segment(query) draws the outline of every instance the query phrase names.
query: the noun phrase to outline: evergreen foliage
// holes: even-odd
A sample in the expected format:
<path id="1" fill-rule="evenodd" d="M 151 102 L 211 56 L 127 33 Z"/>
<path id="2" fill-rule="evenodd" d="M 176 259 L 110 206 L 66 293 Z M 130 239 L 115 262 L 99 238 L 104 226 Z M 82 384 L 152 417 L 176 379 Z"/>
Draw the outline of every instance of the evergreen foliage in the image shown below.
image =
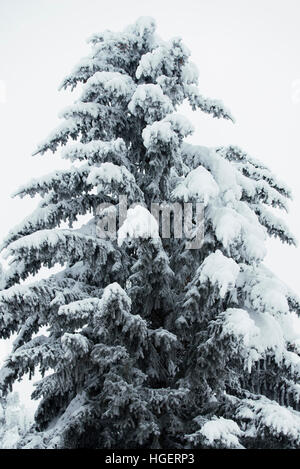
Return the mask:
<path id="1" fill-rule="evenodd" d="M 230 111 L 219 101 L 202 96 L 198 88 L 198 71 L 189 59 L 190 53 L 179 37 L 166 42 L 156 35 L 152 18 L 142 18 L 121 33 L 107 31 L 90 37 L 92 53 L 80 62 L 62 83 L 62 88 L 81 86 L 81 97 L 61 113 L 62 123 L 37 149 L 36 154 L 61 151 L 62 157 L 70 160 L 70 168 L 31 181 L 16 192 L 19 197 L 40 195 L 42 199 L 36 210 L 9 234 L 2 245 L 10 264 L 3 275 L 0 297 L 0 332 L 3 339 L 17 333 L 14 349 L 0 372 L 1 390 L 8 393 L 16 379 L 39 368 L 44 377 L 37 383 L 32 398 L 41 399 L 35 418 L 35 430 L 23 437 L 20 447 L 57 448 L 95 447 L 100 448 L 296 448 L 300 443 L 299 383 L 300 366 L 299 299 L 263 265 L 266 237 L 274 236 L 291 245 L 297 242 L 274 209 L 286 209 L 290 191 L 269 169 L 237 147 L 208 148 L 189 144 L 184 140 L 194 131 L 191 123 L 176 111 L 183 102 L 214 117 L 233 120 Z M 167 239 L 151 235 L 159 230 L 150 215 L 151 203 L 170 202 L 200 202 L 204 205 L 205 223 L 204 241 L 200 249 L 186 249 L 187 237 Z M 97 234 L 100 204 L 110 204 L 118 208 L 120 194 L 127 196 L 129 203 L 137 203 L 119 229 L 118 236 L 101 239 Z M 55 267 L 59 263 L 61 270 L 43 280 L 26 281 L 43 267 Z M 90 215 L 90 221 L 77 227 L 81 215 Z M 47 326 L 46 336 L 38 333 Z"/>

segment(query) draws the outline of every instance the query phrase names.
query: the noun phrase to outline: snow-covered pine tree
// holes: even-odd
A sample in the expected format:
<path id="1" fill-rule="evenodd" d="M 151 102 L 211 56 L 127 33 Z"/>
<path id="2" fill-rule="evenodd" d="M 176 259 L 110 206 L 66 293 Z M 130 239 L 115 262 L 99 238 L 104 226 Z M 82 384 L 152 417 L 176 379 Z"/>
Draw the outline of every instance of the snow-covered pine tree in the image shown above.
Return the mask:
<path id="1" fill-rule="evenodd" d="M 175 111 L 186 100 L 194 110 L 198 109 L 218 118 L 232 119 L 230 112 L 218 101 L 203 97 L 198 90 L 198 72 L 189 59 L 190 53 L 178 37 L 166 43 L 156 35 L 154 19 L 142 18 L 121 33 L 106 31 L 91 38 L 92 51 L 63 82 L 62 88 L 81 86 L 81 97 L 61 114 L 63 121 L 35 153 L 56 152 L 62 147 L 62 156 L 71 161 L 70 168 L 32 181 L 17 192 L 20 197 L 41 195 L 42 199 L 36 211 L 8 235 L 3 245 L 11 264 L 5 272 L 0 300 L 2 338 L 18 333 L 14 349 L 1 372 L 1 387 L 4 392 L 10 389 L 14 381 L 39 367 L 44 377 L 36 386 L 32 398 L 41 400 L 36 415 L 36 431 L 23 439 L 22 447 L 188 448 L 295 447 L 300 443 L 299 385 L 297 381 L 300 371 L 299 299 L 263 265 L 266 236 L 277 236 L 285 243 L 296 244 L 293 236 L 272 208 L 286 209 L 290 191 L 263 165 L 237 147 L 208 148 L 188 144 L 183 139 L 194 131 L 190 122 Z M 186 249 L 187 238 L 178 239 L 158 237 L 160 227 L 150 213 L 151 202 L 201 202 L 205 207 L 205 235 L 201 249 Z M 97 228 L 102 213 L 98 208 L 103 202 L 118 208 L 120 194 L 127 195 L 129 204 L 138 203 L 118 226 L 118 237 L 99 238 Z M 61 264 L 61 270 L 45 279 L 22 283 L 45 266 L 50 268 Z M 79 227 L 80 215 L 89 215 L 89 222 Z M 38 332 L 46 326 L 49 334 L 42 335 Z"/>

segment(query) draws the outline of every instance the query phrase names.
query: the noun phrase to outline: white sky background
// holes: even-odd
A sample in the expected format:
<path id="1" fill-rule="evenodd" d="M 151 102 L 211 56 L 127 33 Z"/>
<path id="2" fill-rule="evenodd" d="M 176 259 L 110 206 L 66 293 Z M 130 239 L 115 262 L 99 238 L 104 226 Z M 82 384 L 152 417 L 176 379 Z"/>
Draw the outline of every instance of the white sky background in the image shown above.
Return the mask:
<path id="1" fill-rule="evenodd" d="M 290 204 L 290 212 L 285 219 L 300 242 L 300 189 L 299 180 L 300 136 L 299 132 L 300 110 L 300 0 L 294 0 L 98 0 L 0 0 L 0 201 L 0 240 L 35 207 L 37 202 L 31 199 L 11 199 L 10 194 L 30 179 L 60 168 L 67 167 L 68 163 L 49 153 L 43 156 L 31 156 L 37 144 L 47 136 L 58 123 L 57 113 L 74 99 L 69 92 L 57 92 L 58 85 L 78 61 L 90 51 L 86 39 L 94 33 L 108 29 L 120 31 L 141 16 L 153 16 L 157 23 L 157 33 L 165 40 L 179 35 L 192 52 L 191 60 L 198 66 L 200 74 L 199 87 L 204 95 L 221 99 L 231 110 L 236 119 L 236 124 L 206 116 L 200 112 L 187 112 L 196 128 L 193 142 L 203 145 L 213 146 L 233 144 L 238 145 L 271 168 L 274 173 L 288 183 L 294 193 L 294 200 Z M 300 264 L 300 248 L 285 246 L 275 240 L 268 243 L 269 252 L 265 263 L 300 295 L 298 268 Z M 4 355 L 5 347 L 2 343 L 0 350 L 0 361 Z"/>

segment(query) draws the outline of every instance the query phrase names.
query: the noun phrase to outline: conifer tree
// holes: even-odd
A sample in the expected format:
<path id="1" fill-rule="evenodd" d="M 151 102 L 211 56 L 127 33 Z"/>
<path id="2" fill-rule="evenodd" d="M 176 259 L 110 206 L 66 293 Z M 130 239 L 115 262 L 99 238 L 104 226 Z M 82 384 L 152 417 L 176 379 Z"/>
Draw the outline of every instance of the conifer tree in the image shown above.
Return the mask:
<path id="1" fill-rule="evenodd" d="M 41 400 L 35 416 L 35 429 L 22 439 L 21 448 L 92 448 L 295 448 L 300 442 L 299 384 L 300 362 L 299 301 L 295 294 L 263 265 L 266 237 L 274 236 L 291 245 L 297 242 L 273 208 L 286 210 L 291 193 L 265 166 L 236 146 L 209 148 L 189 144 L 185 140 L 193 131 L 193 125 L 177 111 L 183 102 L 216 118 L 234 119 L 221 102 L 202 96 L 198 88 L 198 68 L 189 60 L 190 52 L 179 37 L 166 42 L 157 37 L 153 18 L 141 18 L 121 33 L 108 31 L 91 37 L 91 54 L 80 62 L 62 84 L 62 88 L 81 87 L 79 99 L 61 113 L 62 123 L 37 149 L 36 154 L 42 155 L 49 150 L 70 161 L 70 168 L 31 181 L 16 192 L 19 197 L 40 195 L 42 199 L 36 210 L 9 234 L 1 246 L 10 262 L 3 275 L 0 297 L 0 330 L 2 339 L 17 333 L 14 349 L 1 371 L 1 388 L 4 393 L 10 390 L 15 380 L 38 369 L 44 377 L 36 384 L 32 398 Z M 174 237 L 176 219 L 172 218 L 170 240 L 161 236 L 161 225 L 151 213 L 151 203 L 170 203 L 179 205 L 200 203 L 204 209 L 204 236 L 199 249 L 186 249 L 190 239 L 185 232 L 181 238 Z M 99 223 L 108 213 L 113 214 L 120 208 L 120 195 L 126 195 L 129 204 L 137 204 L 128 211 L 125 220 L 117 220 L 116 235 L 99 236 Z M 59 272 L 44 279 L 29 280 L 44 267 L 50 268 L 61 265 Z M 191 230 L 198 230 L 194 210 Z M 82 215 L 89 216 L 87 223 L 80 223 Z"/>

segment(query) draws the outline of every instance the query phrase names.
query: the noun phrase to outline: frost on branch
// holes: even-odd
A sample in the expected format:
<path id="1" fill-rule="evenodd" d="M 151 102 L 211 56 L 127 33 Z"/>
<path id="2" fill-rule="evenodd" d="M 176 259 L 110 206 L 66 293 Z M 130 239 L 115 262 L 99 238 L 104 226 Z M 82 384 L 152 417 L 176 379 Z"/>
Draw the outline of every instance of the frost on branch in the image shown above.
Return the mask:
<path id="1" fill-rule="evenodd" d="M 199 280 L 201 283 L 210 282 L 211 285 L 215 285 L 219 288 L 221 297 L 224 297 L 225 293 L 235 286 L 236 280 L 238 276 L 239 270 L 239 266 L 231 259 L 227 258 L 223 255 L 221 251 L 217 250 L 216 252 L 207 257 L 202 265 L 198 270 Z"/>
<path id="2" fill-rule="evenodd" d="M 127 217 L 123 224 L 120 228 L 118 232 L 118 243 L 120 247 L 126 238 L 159 238 L 158 226 L 157 222 L 147 209 L 139 205 L 134 208 L 128 210 Z"/>

